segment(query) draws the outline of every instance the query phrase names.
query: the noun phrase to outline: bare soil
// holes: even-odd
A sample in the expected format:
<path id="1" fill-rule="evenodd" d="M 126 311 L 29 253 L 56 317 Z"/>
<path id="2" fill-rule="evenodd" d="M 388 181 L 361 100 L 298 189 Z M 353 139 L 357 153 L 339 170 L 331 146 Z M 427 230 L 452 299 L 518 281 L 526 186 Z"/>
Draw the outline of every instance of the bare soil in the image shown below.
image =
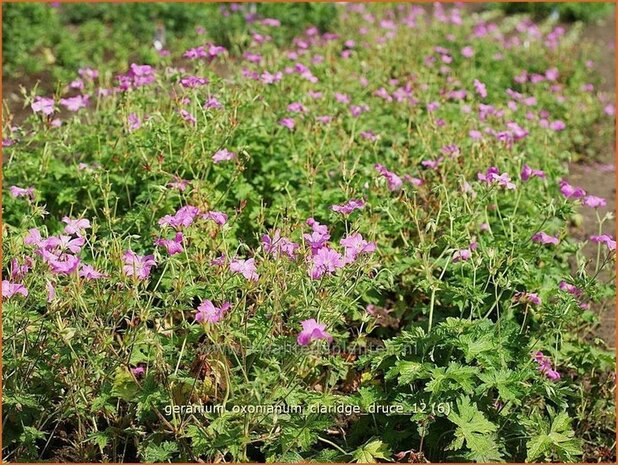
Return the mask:
<path id="1" fill-rule="evenodd" d="M 572 184 L 583 187 L 589 194 L 604 198 L 607 202 L 607 206 L 599 211 L 602 217 L 607 211 L 616 214 L 616 164 L 615 139 L 603 152 L 598 154 L 598 158 L 570 164 L 568 181 Z M 584 33 L 584 38 L 595 41 L 603 46 L 605 51 L 601 60 L 595 64 L 595 72 L 599 73 L 603 80 L 601 90 L 614 96 L 616 83 L 616 50 L 615 46 L 616 28 L 615 14 L 598 23 L 588 25 Z M 595 336 L 601 338 L 611 347 L 615 347 L 616 335 L 616 304 L 615 297 L 609 301 L 592 307 L 600 314 L 601 323 L 595 332 Z M 599 233 L 594 209 L 583 207 L 580 212 L 584 218 L 583 226 L 574 232 L 577 237 L 583 239 Z M 614 218 L 605 224 L 603 233 L 616 237 L 616 222 Z M 585 250 L 586 256 L 592 259 L 596 259 L 596 246 L 590 245 Z M 607 273 L 601 279 L 612 279 L 611 274 Z"/>

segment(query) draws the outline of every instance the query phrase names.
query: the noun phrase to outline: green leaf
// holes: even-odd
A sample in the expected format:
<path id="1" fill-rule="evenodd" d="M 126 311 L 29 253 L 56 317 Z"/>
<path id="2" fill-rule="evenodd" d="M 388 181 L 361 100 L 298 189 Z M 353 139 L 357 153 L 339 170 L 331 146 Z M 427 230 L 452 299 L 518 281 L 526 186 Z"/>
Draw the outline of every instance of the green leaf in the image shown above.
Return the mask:
<path id="1" fill-rule="evenodd" d="M 377 462 L 377 459 L 389 460 L 388 456 L 390 452 L 385 444 L 380 440 L 372 440 L 356 450 L 353 454 L 353 460 L 358 463 L 373 463 Z"/>
<path id="2" fill-rule="evenodd" d="M 486 419 L 482 412 L 479 411 L 476 405 L 472 403 L 468 397 L 462 397 L 457 402 L 457 411 L 452 410 L 448 416 L 449 420 L 458 426 L 455 431 L 455 439 L 448 448 L 450 450 L 458 450 L 465 446 L 470 450 L 468 458 L 475 461 L 484 462 L 504 461 L 496 443 L 497 436 L 495 433 L 497 430 L 497 426 Z"/>

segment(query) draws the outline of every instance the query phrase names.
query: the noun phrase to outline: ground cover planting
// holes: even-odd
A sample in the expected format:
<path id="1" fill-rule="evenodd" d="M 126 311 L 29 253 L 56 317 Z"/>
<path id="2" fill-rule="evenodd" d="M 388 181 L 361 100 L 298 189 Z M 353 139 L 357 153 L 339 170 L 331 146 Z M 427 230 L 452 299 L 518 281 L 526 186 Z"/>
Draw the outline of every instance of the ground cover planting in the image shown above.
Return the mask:
<path id="1" fill-rule="evenodd" d="M 268 10 L 228 3 L 208 11 L 241 26 L 225 38 L 203 26 L 120 70 L 90 65 L 56 71 L 57 82 L 24 89 L 20 108 L 6 107 L 3 116 L 3 455 L 7 461 L 218 462 L 432 462 L 610 461 L 615 459 L 615 355 L 606 342 L 597 336 L 601 304 L 615 300 L 615 238 L 611 233 L 614 216 L 605 199 L 567 181 L 569 161 L 592 157 L 614 141 L 614 95 L 602 91 L 598 63 L 606 51 L 597 43 L 582 40 L 581 27 L 488 9 L 474 12 L 462 5 L 368 4 L 327 5 L 314 24 L 300 27 L 273 6 Z M 595 223 L 595 233 L 582 238 L 572 233 L 583 217 Z"/>

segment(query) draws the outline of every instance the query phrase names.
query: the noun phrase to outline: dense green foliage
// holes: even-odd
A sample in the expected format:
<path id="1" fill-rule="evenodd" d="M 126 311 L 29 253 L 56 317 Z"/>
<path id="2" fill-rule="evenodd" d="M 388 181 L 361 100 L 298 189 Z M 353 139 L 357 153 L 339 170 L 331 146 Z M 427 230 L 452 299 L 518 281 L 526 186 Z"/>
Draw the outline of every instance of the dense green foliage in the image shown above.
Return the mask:
<path id="1" fill-rule="evenodd" d="M 581 41 L 577 31 L 488 12 L 471 16 L 438 7 L 431 15 L 412 5 L 341 6 L 331 35 L 305 26 L 295 6 L 262 5 L 257 21 L 247 25 L 242 12 L 209 19 L 239 23 L 226 48 L 201 59 L 183 58 L 184 47 L 165 57 L 149 51 L 152 68 L 135 66 L 115 80 L 108 74 L 83 80 L 83 89 L 67 89 L 64 84 L 77 77 L 77 67 L 45 102 L 31 89 L 25 102 L 34 112 L 18 124 L 5 114 L 3 209 L 3 455 L 7 461 L 339 461 L 607 461 L 615 457 L 615 357 L 602 341 L 590 336 L 599 318 L 589 305 L 614 297 L 615 242 L 610 237 L 579 242 L 569 234 L 578 208 L 598 208 L 599 236 L 612 217 L 593 196 L 574 194 L 562 183 L 568 161 L 585 154 L 586 148 L 614 138 L 614 110 L 589 62 L 599 49 Z M 126 15 L 126 5 L 107 8 L 81 5 L 72 9 L 73 21 L 106 21 Z M 171 32 L 180 26 L 185 10 L 160 4 L 160 14 Z M 224 41 L 215 27 L 205 25 L 209 35 L 185 37 L 191 48 Z M 286 250 L 272 249 L 276 229 L 290 241 Z M 320 5 L 311 20 L 319 23 L 334 5 Z M 221 407 L 223 411 L 179 411 L 180 406 Z M 591 260 L 581 251 L 594 240 L 599 254 Z M 261 19 L 281 16 L 291 22 L 278 27 Z M 135 33 L 148 28 L 145 18 L 126 30 Z M 332 209 L 352 200 L 356 208 L 342 213 Z M 94 38 L 75 49 L 107 46 Z M 89 95 L 81 109 L 68 97 Z M 251 410 L 259 406 L 282 408 L 278 413 Z M 181 249 L 169 254 L 169 243 L 177 238 Z M 88 219 L 88 225 L 71 229 L 75 219 Z M 330 268 L 316 267 L 324 252 Z"/>
<path id="2" fill-rule="evenodd" d="M 507 13 L 511 14 L 516 13 L 529 13 L 537 17 L 546 17 L 552 14 L 558 14 L 560 19 L 564 21 L 594 21 L 612 13 L 614 3 L 610 2 L 579 2 L 565 2 L 561 3 L 553 2 L 505 2 L 492 4 L 497 8 L 501 8 Z"/>

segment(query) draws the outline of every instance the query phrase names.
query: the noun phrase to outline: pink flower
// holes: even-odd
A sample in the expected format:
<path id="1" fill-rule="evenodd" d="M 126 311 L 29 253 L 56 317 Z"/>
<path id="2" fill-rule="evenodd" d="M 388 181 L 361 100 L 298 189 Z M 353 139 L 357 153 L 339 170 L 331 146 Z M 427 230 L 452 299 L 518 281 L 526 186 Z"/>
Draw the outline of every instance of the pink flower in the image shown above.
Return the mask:
<path id="1" fill-rule="evenodd" d="M 360 104 L 362 105 L 351 105 L 349 108 L 350 112 L 353 117 L 359 117 L 361 114 L 369 111 L 369 107 L 365 104 Z"/>
<path id="2" fill-rule="evenodd" d="M 267 71 L 264 71 L 259 77 L 261 81 L 265 84 L 273 84 L 282 80 L 283 75 L 281 72 L 277 72 L 273 74 Z"/>
<path id="3" fill-rule="evenodd" d="M 141 121 L 137 114 L 135 113 L 130 113 L 127 118 L 128 126 L 130 131 L 134 131 L 140 128 L 141 126 Z"/>
<path id="4" fill-rule="evenodd" d="M 335 92 L 335 100 L 340 103 L 347 104 L 350 102 L 350 97 L 346 94 Z"/>
<path id="5" fill-rule="evenodd" d="M 604 207 L 606 206 L 606 200 L 600 197 L 595 196 L 591 195 L 588 195 L 583 199 L 582 204 L 589 207 L 593 208 Z"/>
<path id="6" fill-rule="evenodd" d="M 547 376 L 550 380 L 555 381 L 559 380 L 561 376 L 557 371 L 553 370 L 549 357 L 545 357 L 543 353 L 539 351 L 534 356 L 534 360 L 537 362 L 539 371 Z"/>
<path id="7" fill-rule="evenodd" d="M 350 199 L 347 203 L 339 205 L 332 205 L 331 208 L 334 211 L 340 213 L 344 215 L 348 215 L 352 212 L 357 209 L 362 209 L 365 205 L 364 200 L 360 199 Z"/>
<path id="8" fill-rule="evenodd" d="M 44 261 L 46 261 L 49 266 L 52 273 L 55 274 L 61 274 L 68 275 L 72 273 L 77 270 L 80 263 L 80 259 L 74 255 L 66 254 L 62 254 L 58 256 L 46 251 L 41 251 Z"/>
<path id="9" fill-rule="evenodd" d="M 48 245 L 52 247 L 56 247 L 62 251 L 68 250 L 72 253 L 79 253 L 81 249 L 85 243 L 85 239 L 81 237 L 72 238 L 71 236 L 63 235 L 57 236 L 59 237 L 51 236 L 46 240 Z"/>
<path id="10" fill-rule="evenodd" d="M 327 325 L 318 323 L 315 319 L 309 319 L 301 322 L 302 327 L 302 331 L 298 334 L 297 339 L 297 343 L 302 346 L 306 346 L 313 340 L 326 340 L 330 343 L 333 339 L 331 335 L 325 330 L 326 326 Z"/>
<path id="11" fill-rule="evenodd" d="M 21 266 L 16 258 L 12 259 L 10 263 L 10 273 L 12 279 L 20 281 L 28 272 L 33 266 L 33 262 L 32 257 L 26 256 L 24 260 L 24 264 Z"/>
<path id="12" fill-rule="evenodd" d="M 138 366 L 130 369 L 131 373 L 137 378 L 140 378 L 144 376 L 146 372 L 145 368 L 142 366 Z"/>
<path id="13" fill-rule="evenodd" d="M 22 295 L 24 297 L 28 297 L 28 290 L 23 284 L 19 283 L 12 283 L 7 280 L 2 280 L 2 297 L 7 299 L 12 297 L 13 295 L 18 294 Z"/>
<path id="14" fill-rule="evenodd" d="M 535 293 L 522 292 L 518 292 L 514 295 L 513 300 L 523 303 L 527 303 L 537 305 L 541 305 L 542 302 L 539 296 Z"/>
<path id="15" fill-rule="evenodd" d="M 558 238 L 547 234 L 544 232 L 538 232 L 531 237 L 532 241 L 541 243 L 542 244 L 549 244 L 556 245 L 560 242 Z"/>
<path id="16" fill-rule="evenodd" d="M 173 181 L 170 181 L 167 185 L 167 187 L 178 189 L 179 191 L 184 192 L 188 186 L 190 182 L 190 181 L 181 178 L 177 176 L 174 176 Z"/>
<path id="17" fill-rule="evenodd" d="M 262 242 L 264 245 L 264 249 L 266 252 L 271 254 L 276 258 L 282 255 L 285 255 L 294 260 L 296 252 L 299 247 L 299 244 L 293 242 L 289 239 L 281 236 L 280 229 L 276 229 L 272 238 L 267 235 L 262 235 Z"/>
<path id="18" fill-rule="evenodd" d="M 197 122 L 197 121 L 195 117 L 190 113 L 184 109 L 180 109 L 179 112 L 180 116 L 186 121 L 192 125 L 196 126 Z"/>
<path id="19" fill-rule="evenodd" d="M 583 291 L 574 285 L 568 283 L 564 281 L 561 281 L 558 286 L 560 290 L 561 290 L 570 294 L 576 297 L 579 297 L 583 295 Z"/>
<path id="20" fill-rule="evenodd" d="M 317 250 L 310 260 L 311 266 L 309 273 L 312 279 L 319 279 L 324 273 L 333 274 L 337 269 L 342 268 L 345 264 L 340 254 L 327 246 L 323 246 Z"/>
<path id="21" fill-rule="evenodd" d="M 279 121 L 279 123 L 280 125 L 285 127 L 291 130 L 294 129 L 295 125 L 295 121 L 293 119 L 289 118 L 285 118 Z"/>
<path id="22" fill-rule="evenodd" d="M 84 108 L 88 105 L 89 101 L 89 95 L 79 95 L 69 98 L 61 99 L 59 103 L 70 111 L 75 112 L 82 108 Z"/>
<path id="23" fill-rule="evenodd" d="M 566 128 L 566 124 L 562 121 L 558 120 L 556 121 L 552 121 L 549 126 L 551 130 L 558 132 L 563 130 Z"/>
<path id="24" fill-rule="evenodd" d="M 31 106 L 32 110 L 35 114 L 40 112 L 49 117 L 54 111 L 54 100 L 50 98 L 36 96 Z"/>
<path id="25" fill-rule="evenodd" d="M 394 173 L 387 170 L 383 165 L 379 164 L 375 164 L 374 167 L 382 177 L 384 177 L 387 181 L 387 185 L 390 191 L 394 191 L 399 190 L 403 183 L 402 179 Z"/>
<path id="26" fill-rule="evenodd" d="M 312 218 L 307 219 L 307 223 L 312 229 L 312 234 L 302 234 L 305 241 L 311 248 L 313 254 L 324 245 L 330 238 L 327 226 L 321 224 Z"/>
<path id="27" fill-rule="evenodd" d="M 27 245 L 33 245 L 37 247 L 41 247 L 42 241 L 42 237 L 39 230 L 36 228 L 31 228 L 28 232 L 28 233 L 24 238 L 24 244 Z"/>
<path id="28" fill-rule="evenodd" d="M 189 88 L 194 88 L 202 86 L 208 84 L 209 80 L 206 78 L 195 76 L 186 76 L 181 78 L 179 82 L 182 87 Z"/>
<path id="29" fill-rule="evenodd" d="M 202 218 L 206 220 L 211 220 L 215 222 L 216 224 L 221 226 L 225 224 L 227 224 L 226 223 L 228 219 L 228 215 L 222 212 L 216 211 L 210 211 L 202 215 Z"/>
<path id="30" fill-rule="evenodd" d="M 609 250 L 615 250 L 616 245 L 616 241 L 609 236 L 609 235 L 604 234 L 602 235 L 594 235 L 589 237 L 590 241 L 597 243 L 605 243 L 607 246 Z"/>
<path id="31" fill-rule="evenodd" d="M 147 279 L 149 277 L 152 267 L 157 266 L 153 255 L 141 256 L 138 255 L 130 249 L 123 254 L 123 272 L 128 276 L 134 276 L 141 280 Z"/>
<path id="32" fill-rule="evenodd" d="M 453 263 L 455 263 L 461 261 L 466 261 L 470 259 L 472 255 L 472 251 L 468 248 L 466 249 L 461 249 L 454 252 L 452 259 Z"/>
<path id="33" fill-rule="evenodd" d="M 498 174 L 499 172 L 498 168 L 491 166 L 493 167 L 488 168 L 485 174 L 481 173 L 482 172 L 477 173 L 477 177 L 480 181 L 485 182 L 488 184 L 492 184 L 495 183 L 504 188 L 511 190 L 516 189 L 516 185 L 510 180 L 510 176 L 506 173 Z"/>
<path id="34" fill-rule="evenodd" d="M 158 223 L 161 226 L 171 226 L 177 229 L 190 226 L 200 212 L 199 208 L 191 205 L 186 206 L 182 207 L 172 216 L 170 215 L 166 215 L 159 220 Z"/>
<path id="35" fill-rule="evenodd" d="M 378 136 L 374 133 L 371 131 L 361 131 L 359 134 L 359 136 L 363 138 L 372 142 L 375 142 L 378 138 Z"/>
<path id="36" fill-rule="evenodd" d="M 434 160 L 425 160 L 421 161 L 421 165 L 426 168 L 433 169 L 433 170 L 437 169 L 439 165 L 442 161 L 443 157 L 438 158 L 440 159 Z"/>
<path id="37" fill-rule="evenodd" d="M 211 97 L 204 103 L 203 107 L 206 109 L 219 109 L 223 108 L 223 106 L 218 100 L 216 97 Z"/>
<path id="38" fill-rule="evenodd" d="M 224 148 L 218 151 L 213 155 L 212 159 L 214 163 L 219 163 L 223 161 L 230 160 L 236 158 L 237 154 L 228 150 Z"/>
<path id="39" fill-rule="evenodd" d="M 301 113 L 306 112 L 306 108 L 300 103 L 298 102 L 294 102 L 290 104 L 289 104 L 287 108 L 288 111 L 292 112 Z"/>
<path id="40" fill-rule="evenodd" d="M 560 182 L 560 190 L 563 195 L 567 198 L 580 198 L 586 196 L 586 191 L 579 187 L 574 187 L 564 180 Z"/>
<path id="41" fill-rule="evenodd" d="M 340 240 L 340 244 L 344 247 L 345 251 L 344 260 L 345 264 L 353 262 L 357 257 L 359 255 L 363 253 L 373 253 L 376 249 L 376 244 L 373 242 L 366 242 L 360 233 L 354 233 Z"/>
<path id="42" fill-rule="evenodd" d="M 90 265 L 82 263 L 80 270 L 78 274 L 81 277 L 87 280 L 92 280 L 107 277 L 105 274 L 98 271 Z"/>
<path id="43" fill-rule="evenodd" d="M 9 190 L 12 197 L 16 198 L 21 197 L 27 197 L 33 200 L 35 199 L 34 187 L 23 188 L 16 186 L 10 186 Z"/>
<path id="44" fill-rule="evenodd" d="M 205 300 L 198 306 L 195 318 L 196 321 L 202 323 L 206 322 L 209 323 L 216 323 L 222 319 L 225 313 L 231 306 L 231 304 L 227 302 L 220 307 L 216 307 L 210 300 Z"/>
<path id="45" fill-rule="evenodd" d="M 541 170 L 534 169 L 530 168 L 527 164 L 524 164 L 521 173 L 521 178 L 523 181 L 527 181 L 530 177 L 534 177 L 545 178 L 545 173 Z"/>
<path id="46" fill-rule="evenodd" d="M 48 281 L 46 281 L 47 297 L 47 302 L 49 303 L 53 301 L 55 299 L 56 295 L 55 287 L 53 286 L 52 282 Z"/>
<path id="47" fill-rule="evenodd" d="M 98 70 L 87 67 L 86 68 L 82 68 L 78 69 L 78 73 L 82 78 L 90 80 L 94 80 L 94 79 L 98 78 L 99 74 Z"/>
<path id="48" fill-rule="evenodd" d="M 256 281 L 259 279 L 259 275 L 256 271 L 255 260 L 252 258 L 247 260 L 241 259 L 234 259 L 231 261 L 229 266 L 231 271 L 233 272 L 242 274 L 246 279 L 252 281 Z"/>
<path id="49" fill-rule="evenodd" d="M 486 98 L 488 94 L 487 95 L 487 90 L 485 84 L 480 81 L 476 79 L 475 79 L 473 83 L 474 83 L 475 90 L 480 97 L 482 98 Z"/>
<path id="50" fill-rule="evenodd" d="M 183 240 L 183 236 L 182 232 L 177 232 L 173 239 L 166 239 L 160 238 L 155 241 L 155 245 L 162 246 L 166 248 L 168 254 L 171 256 L 182 252 L 183 250 L 182 244 Z"/>
<path id="51" fill-rule="evenodd" d="M 66 216 L 61 220 L 68 225 L 63 229 L 66 234 L 81 236 L 84 234 L 85 230 L 91 228 L 90 220 L 84 218 L 76 219 L 72 219 Z"/>
<path id="52" fill-rule="evenodd" d="M 474 57 L 474 51 L 472 47 L 471 46 L 467 46 L 463 48 L 462 47 L 461 52 L 462 56 L 466 58 L 471 58 L 473 55 Z"/>

